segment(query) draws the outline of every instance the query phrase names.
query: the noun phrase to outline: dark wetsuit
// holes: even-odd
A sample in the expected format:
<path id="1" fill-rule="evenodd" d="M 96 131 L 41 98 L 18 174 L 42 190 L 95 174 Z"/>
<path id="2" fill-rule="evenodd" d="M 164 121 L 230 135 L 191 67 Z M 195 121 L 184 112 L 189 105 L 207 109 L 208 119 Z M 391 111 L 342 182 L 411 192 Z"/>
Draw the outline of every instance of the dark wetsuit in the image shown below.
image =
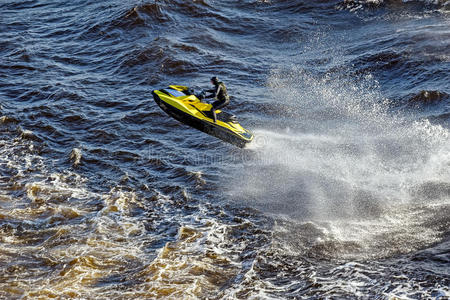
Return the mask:
<path id="1" fill-rule="evenodd" d="M 206 91 L 212 94 L 209 95 L 205 97 L 208 98 L 214 98 L 217 100 L 216 101 L 212 103 L 212 107 L 211 111 L 213 112 L 214 120 L 215 123 L 216 121 L 216 117 L 215 110 L 222 108 L 228 105 L 230 100 L 227 91 L 225 84 L 222 82 L 217 82 L 219 83 L 215 84 L 215 88 L 211 90 Z"/>

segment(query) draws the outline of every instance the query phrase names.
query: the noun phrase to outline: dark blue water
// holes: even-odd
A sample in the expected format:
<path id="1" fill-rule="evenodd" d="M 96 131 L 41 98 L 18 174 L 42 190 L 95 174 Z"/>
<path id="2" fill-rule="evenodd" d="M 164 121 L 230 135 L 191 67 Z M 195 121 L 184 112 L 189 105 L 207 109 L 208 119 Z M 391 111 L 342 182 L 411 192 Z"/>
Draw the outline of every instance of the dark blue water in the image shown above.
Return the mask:
<path id="1" fill-rule="evenodd" d="M 194 299 L 446 299 L 450 297 L 450 5 L 444 1 L 295 1 L 291 0 L 255 1 L 54 1 L 0 1 L 0 298 L 54 298 L 103 299 L 147 298 Z M 242 125 L 255 133 L 255 141 L 242 150 L 180 123 L 165 114 L 152 99 L 151 91 L 174 83 L 208 89 L 210 76 L 217 75 L 226 83 L 232 100 L 227 110 L 237 115 Z"/>

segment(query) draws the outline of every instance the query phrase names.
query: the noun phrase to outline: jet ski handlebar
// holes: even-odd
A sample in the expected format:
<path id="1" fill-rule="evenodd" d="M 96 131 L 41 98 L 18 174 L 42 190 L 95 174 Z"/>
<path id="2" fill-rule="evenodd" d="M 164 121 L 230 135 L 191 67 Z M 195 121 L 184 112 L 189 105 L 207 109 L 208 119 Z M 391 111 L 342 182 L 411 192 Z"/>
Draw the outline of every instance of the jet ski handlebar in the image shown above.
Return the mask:
<path id="1" fill-rule="evenodd" d="M 208 93 L 204 90 L 200 90 L 202 91 L 196 92 L 193 88 L 189 88 L 189 87 L 183 90 L 183 92 L 184 94 L 189 95 L 193 95 L 197 97 L 200 101 L 204 100 L 206 97 L 206 93 Z"/>
<path id="2" fill-rule="evenodd" d="M 198 93 L 194 95 L 198 98 L 198 99 L 202 101 L 203 100 L 206 98 L 206 92 L 203 90 L 202 90 Z"/>

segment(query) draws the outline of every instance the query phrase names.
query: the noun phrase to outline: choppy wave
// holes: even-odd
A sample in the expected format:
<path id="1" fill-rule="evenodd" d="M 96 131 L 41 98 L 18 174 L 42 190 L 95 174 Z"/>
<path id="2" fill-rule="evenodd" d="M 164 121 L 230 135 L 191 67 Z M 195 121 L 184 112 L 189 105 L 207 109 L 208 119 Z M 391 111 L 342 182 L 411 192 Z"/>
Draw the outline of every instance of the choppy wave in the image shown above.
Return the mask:
<path id="1" fill-rule="evenodd" d="M 36 0 L 0 3 L 0 231 L 0 298 L 167 298 L 171 299 L 402 298 L 444 298 L 450 296 L 448 275 L 450 173 L 448 62 L 448 1 L 239 1 L 146 1 L 70 2 Z M 183 125 L 164 114 L 151 99 L 151 90 L 172 84 L 185 84 L 201 89 L 207 88 L 211 75 L 217 75 L 227 84 L 232 100 L 228 109 L 237 115 L 242 123 L 257 134 L 254 142 L 245 149 L 238 149 Z"/>
<path id="2" fill-rule="evenodd" d="M 392 9 L 399 9 L 407 7 L 418 7 L 424 9 L 442 9 L 447 10 L 450 8 L 448 2 L 444 0 L 409 0 L 405 1 L 393 0 L 345 0 L 337 6 L 341 8 L 345 8 L 354 11 L 365 9 L 385 7 L 388 7 Z"/>
<path id="3" fill-rule="evenodd" d="M 61 297 L 82 298 L 100 294 L 111 297 L 150 297 L 177 296 L 196 297 L 214 294 L 226 281 L 227 276 L 239 272 L 238 263 L 220 255 L 218 246 L 221 232 L 227 228 L 216 221 L 200 218 L 196 229 L 179 225 L 176 214 L 169 219 L 161 219 L 159 214 L 171 212 L 174 199 L 158 194 L 149 200 L 141 199 L 137 193 L 124 191 L 120 186 L 113 187 L 108 193 L 91 192 L 85 182 L 89 181 L 73 171 L 52 172 L 48 167 L 48 161 L 33 150 L 35 141 L 25 138 L 33 134 L 29 132 L 24 138 L 23 134 L 14 139 L 5 139 L 1 141 L 2 190 L 1 201 L 2 260 L 9 261 L 3 270 L 1 295 L 5 297 Z M 74 165 L 79 164 L 81 157 L 80 149 L 74 149 L 70 155 Z M 109 290 L 119 282 L 124 282 L 130 287 L 121 291 Z M 173 242 L 165 243 L 160 237 L 167 235 Z M 20 254 L 15 251 L 16 246 L 21 248 Z M 202 281 L 199 274 L 206 274 Z M 185 193 L 186 202 L 190 197 Z M 205 248 L 204 243 L 212 245 Z M 156 210 L 147 210 L 151 206 Z M 188 214 L 181 218 L 190 218 Z M 198 254 L 194 256 L 196 246 Z"/>
<path id="4" fill-rule="evenodd" d="M 436 91 L 421 91 L 417 94 L 412 96 L 411 97 L 409 101 L 414 102 L 431 103 L 445 101 L 450 99 L 450 95 L 444 92 Z"/>

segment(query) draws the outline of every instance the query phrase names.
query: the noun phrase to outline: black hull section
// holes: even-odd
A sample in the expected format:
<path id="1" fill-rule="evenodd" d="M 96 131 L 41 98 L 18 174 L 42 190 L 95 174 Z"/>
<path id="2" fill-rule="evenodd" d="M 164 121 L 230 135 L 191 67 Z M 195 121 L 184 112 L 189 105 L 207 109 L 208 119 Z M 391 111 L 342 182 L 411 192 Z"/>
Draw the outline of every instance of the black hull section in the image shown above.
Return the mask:
<path id="1" fill-rule="evenodd" d="M 220 126 L 216 125 L 210 123 L 196 118 L 176 108 L 165 104 L 153 91 L 152 93 L 155 101 L 160 107 L 163 110 L 168 114 L 177 120 L 183 123 L 199 130 L 241 148 L 245 147 L 248 142 L 238 136 L 234 133 Z"/>

